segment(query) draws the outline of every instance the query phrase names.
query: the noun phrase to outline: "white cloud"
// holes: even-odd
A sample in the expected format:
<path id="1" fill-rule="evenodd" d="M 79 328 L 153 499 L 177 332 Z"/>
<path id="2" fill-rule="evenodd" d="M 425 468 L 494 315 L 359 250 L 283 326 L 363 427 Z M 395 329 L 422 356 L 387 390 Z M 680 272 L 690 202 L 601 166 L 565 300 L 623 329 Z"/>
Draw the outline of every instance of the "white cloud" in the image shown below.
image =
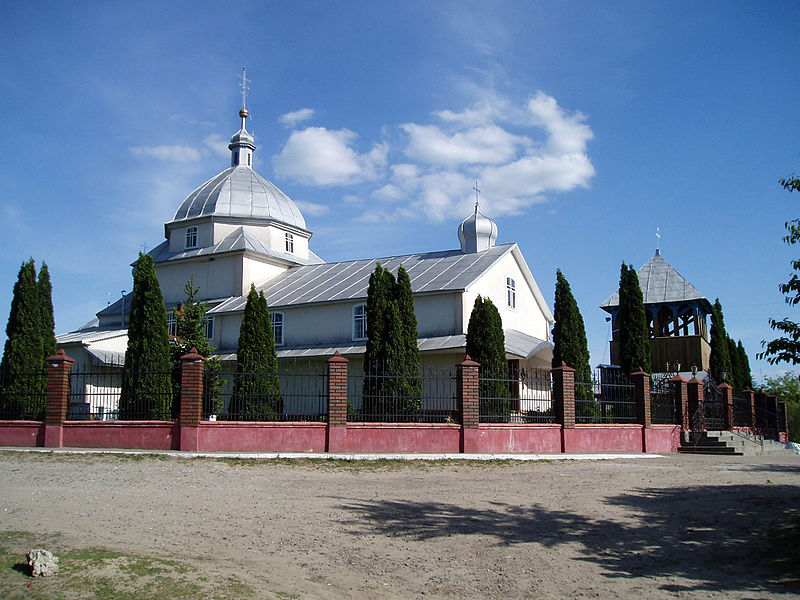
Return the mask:
<path id="1" fill-rule="evenodd" d="M 279 121 L 283 124 L 289 127 L 293 127 L 302 122 L 312 118 L 315 113 L 314 109 L 307 108 L 303 108 L 298 110 L 287 113 L 279 117 Z"/>
<path id="2" fill-rule="evenodd" d="M 410 140 L 405 152 L 408 157 L 424 162 L 448 165 L 471 164 L 497 164 L 507 161 L 515 156 L 519 147 L 529 142 L 526 138 L 514 135 L 497 126 L 492 124 L 475 127 L 448 135 L 435 125 L 418 125 L 410 123 L 400 126 L 409 134 Z"/>
<path id="3" fill-rule="evenodd" d="M 527 107 L 529 112 L 533 119 L 533 123 L 545 128 L 549 135 L 548 140 L 548 147 L 551 153 L 559 154 L 585 153 L 587 142 L 594 137 L 590 128 L 584 123 L 586 116 L 577 111 L 571 115 L 566 115 L 564 111 L 557 103 L 555 99 L 541 92 L 537 92 L 535 96 L 529 100 Z"/>
<path id="4" fill-rule="evenodd" d="M 295 205 L 296 204 L 303 214 L 315 216 L 319 216 L 324 215 L 330 212 L 330 207 L 326 205 L 300 200 L 294 200 Z"/>
<path id="5" fill-rule="evenodd" d="M 368 153 L 359 154 L 352 146 L 358 136 L 348 129 L 330 130 L 323 127 L 311 127 L 303 130 L 292 132 L 281 152 L 274 159 L 275 169 L 278 174 L 308 185 L 347 185 L 377 179 L 382 175 L 387 162 L 388 144 L 375 144 Z"/>
<path id="6" fill-rule="evenodd" d="M 178 145 L 160 145 L 158 146 L 139 146 L 130 148 L 131 153 L 138 158 L 149 159 L 153 159 L 164 162 L 181 163 L 195 163 L 201 161 L 204 155 L 203 152 L 190 146 Z"/>

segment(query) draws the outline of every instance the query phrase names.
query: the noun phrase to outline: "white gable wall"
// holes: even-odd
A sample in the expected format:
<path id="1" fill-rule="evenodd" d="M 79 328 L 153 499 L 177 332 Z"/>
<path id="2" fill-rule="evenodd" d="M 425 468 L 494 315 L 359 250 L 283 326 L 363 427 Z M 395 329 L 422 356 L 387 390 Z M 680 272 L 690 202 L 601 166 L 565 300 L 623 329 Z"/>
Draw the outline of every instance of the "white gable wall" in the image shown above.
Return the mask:
<path id="1" fill-rule="evenodd" d="M 477 296 L 488 297 L 497 307 L 502 319 L 504 329 L 513 329 L 543 340 L 550 340 L 549 307 L 545 313 L 536 298 L 537 294 L 541 296 L 540 292 L 530 287 L 514 252 L 508 252 L 489 269 L 466 290 L 463 297 L 463 334 L 466 331 L 472 309 Z M 516 288 L 516 308 L 508 307 L 506 280 L 507 276 L 515 280 Z"/>

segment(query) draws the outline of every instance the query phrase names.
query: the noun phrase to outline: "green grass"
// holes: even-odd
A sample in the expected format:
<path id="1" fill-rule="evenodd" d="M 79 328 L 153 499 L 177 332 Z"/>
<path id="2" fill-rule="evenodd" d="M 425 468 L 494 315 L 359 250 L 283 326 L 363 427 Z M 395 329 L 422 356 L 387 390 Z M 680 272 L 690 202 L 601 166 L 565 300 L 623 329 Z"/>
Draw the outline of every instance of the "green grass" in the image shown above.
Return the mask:
<path id="1" fill-rule="evenodd" d="M 203 573 L 201 568 L 184 562 L 148 556 L 143 556 L 92 548 L 65 548 L 60 535 L 37 535 L 26 532 L 0 532 L 0 598 L 12 600 L 19 598 L 42 600 L 59 599 L 102 600 L 106 599 L 125 600 L 220 598 L 252 598 L 256 594 L 252 587 L 234 577 L 213 578 Z M 28 550 L 33 547 L 45 547 L 59 557 L 59 572 L 56 576 L 35 578 L 30 576 L 26 556 Z M 289 598 L 286 594 L 272 593 L 276 598 Z"/>

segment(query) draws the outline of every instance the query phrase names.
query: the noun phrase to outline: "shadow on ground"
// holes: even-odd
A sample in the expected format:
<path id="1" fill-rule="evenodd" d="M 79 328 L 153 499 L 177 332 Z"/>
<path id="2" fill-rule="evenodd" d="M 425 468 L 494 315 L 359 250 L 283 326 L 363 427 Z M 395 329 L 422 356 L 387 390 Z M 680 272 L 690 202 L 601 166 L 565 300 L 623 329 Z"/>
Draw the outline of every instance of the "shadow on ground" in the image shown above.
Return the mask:
<path id="1" fill-rule="evenodd" d="M 534 542 L 546 548 L 573 542 L 585 561 L 599 564 L 605 577 L 658 577 L 675 576 L 686 579 L 686 585 L 665 585 L 666 590 L 765 590 L 783 591 L 800 589 L 800 511 L 800 487 L 785 485 L 711 485 L 660 489 L 641 489 L 605 499 L 604 504 L 622 507 L 630 518 L 622 520 L 588 518 L 581 514 L 550 510 L 537 505 L 523 506 L 495 503 L 488 509 L 475 509 L 447 503 L 420 503 L 407 501 L 344 499 L 341 508 L 353 515 L 345 522 L 353 534 L 378 534 L 390 536 L 406 536 L 421 540 L 453 535 L 481 535 L 495 538 L 499 546 Z M 686 497 L 699 497 L 705 500 L 703 507 L 685 502 Z"/>

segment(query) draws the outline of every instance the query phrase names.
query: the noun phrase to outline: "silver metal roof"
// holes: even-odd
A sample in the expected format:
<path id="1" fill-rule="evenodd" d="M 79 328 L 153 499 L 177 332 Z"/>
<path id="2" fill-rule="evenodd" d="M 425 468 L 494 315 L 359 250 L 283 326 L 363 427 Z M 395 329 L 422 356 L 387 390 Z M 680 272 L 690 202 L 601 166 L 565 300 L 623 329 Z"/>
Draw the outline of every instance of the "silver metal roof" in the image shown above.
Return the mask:
<path id="1" fill-rule="evenodd" d="M 175 252 L 169 252 L 169 241 L 164 241 L 149 252 L 156 263 L 198 256 L 212 255 L 230 251 L 249 251 L 261 255 L 286 261 L 295 264 L 319 264 L 324 261 L 315 254 L 309 250 L 309 258 L 303 258 L 295 254 L 277 251 L 269 248 L 257 237 L 245 231 L 243 227 L 239 227 L 213 246 L 197 248 Z"/>
<path id="2" fill-rule="evenodd" d="M 553 343 L 549 341 L 543 340 L 516 330 L 510 329 L 504 329 L 506 353 L 528 359 L 536 355 L 541 355 L 540 357 L 546 360 L 552 360 Z"/>
<path id="3" fill-rule="evenodd" d="M 710 312 L 711 306 L 707 299 L 699 291 L 663 259 L 658 250 L 654 256 L 637 273 L 645 304 L 676 303 L 687 301 L 701 301 Z M 614 308 L 619 306 L 619 290 L 601 304 L 601 308 L 606 309 Z"/>
<path id="4" fill-rule="evenodd" d="M 513 243 L 494 247 L 482 252 L 465 254 L 458 250 L 339 262 L 293 267 L 258 288 L 265 296 L 270 307 L 277 308 L 308 304 L 339 302 L 366 298 L 370 276 L 378 263 L 395 273 L 401 263 L 409 274 L 413 294 L 440 293 L 464 291 L 470 284 L 513 248 Z M 229 300 L 210 310 L 209 314 L 243 311 L 246 303 L 246 295 Z"/>
<path id="5" fill-rule="evenodd" d="M 206 182 L 191 193 L 180 206 L 170 224 L 204 216 L 216 216 L 239 217 L 251 219 L 269 219 L 282 222 L 305 230 L 306 224 L 303 216 L 293 201 L 273 184 L 248 166 L 238 165 L 227 169 Z"/>
<path id="6" fill-rule="evenodd" d="M 84 344 L 89 344 L 117 337 L 127 336 L 127 328 L 123 329 L 117 327 L 109 329 L 105 329 L 97 327 L 91 328 L 82 328 L 72 332 L 56 335 L 57 344 L 71 344 L 75 343 Z"/>

